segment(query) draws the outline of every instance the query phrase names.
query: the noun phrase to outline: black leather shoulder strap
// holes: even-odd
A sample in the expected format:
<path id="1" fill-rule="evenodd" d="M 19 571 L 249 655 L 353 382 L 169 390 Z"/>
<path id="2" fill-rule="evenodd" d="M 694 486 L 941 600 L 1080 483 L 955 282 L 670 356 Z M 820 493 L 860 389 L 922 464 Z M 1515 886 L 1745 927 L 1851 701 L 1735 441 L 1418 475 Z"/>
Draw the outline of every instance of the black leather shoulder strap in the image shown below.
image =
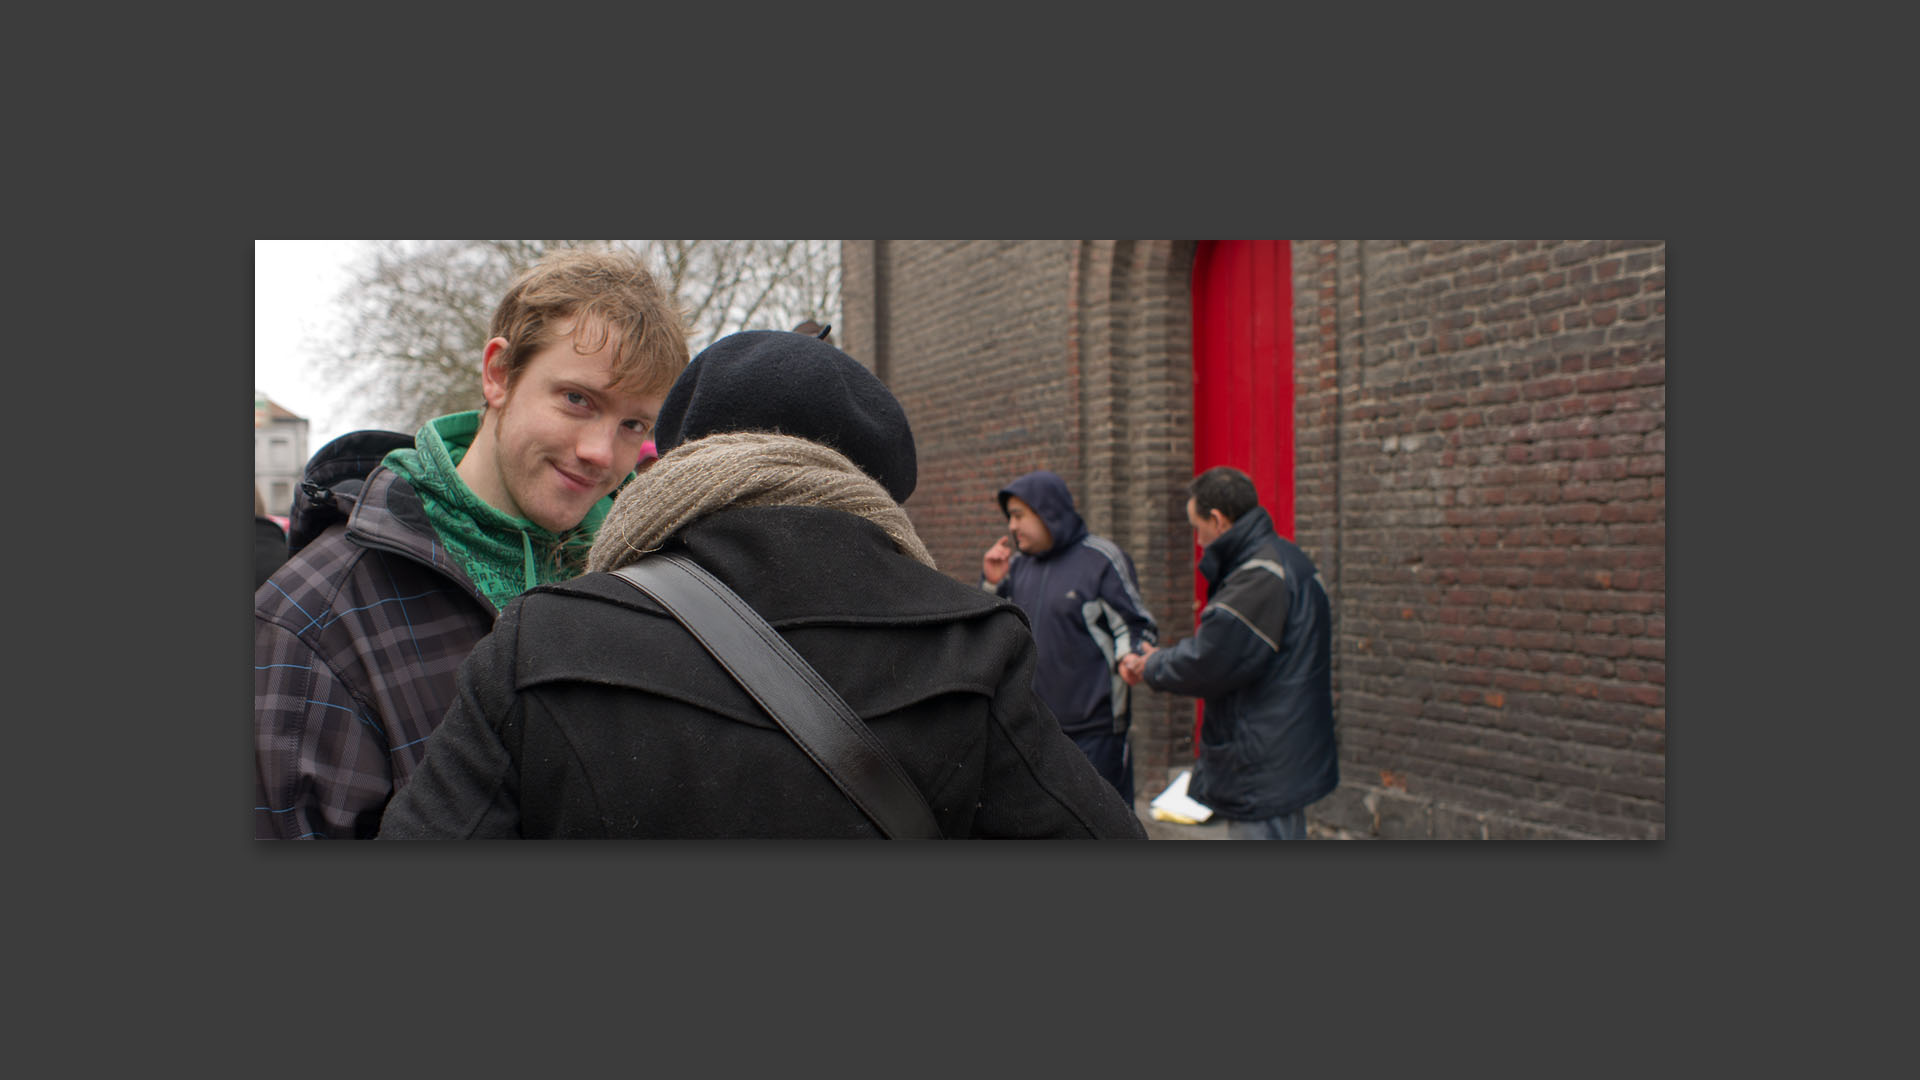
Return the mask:
<path id="1" fill-rule="evenodd" d="M 941 834 L 930 808 L 893 757 L 829 685 L 743 600 L 696 564 L 676 554 L 655 553 L 613 573 L 670 611 L 882 832 L 890 838 L 938 838 Z"/>

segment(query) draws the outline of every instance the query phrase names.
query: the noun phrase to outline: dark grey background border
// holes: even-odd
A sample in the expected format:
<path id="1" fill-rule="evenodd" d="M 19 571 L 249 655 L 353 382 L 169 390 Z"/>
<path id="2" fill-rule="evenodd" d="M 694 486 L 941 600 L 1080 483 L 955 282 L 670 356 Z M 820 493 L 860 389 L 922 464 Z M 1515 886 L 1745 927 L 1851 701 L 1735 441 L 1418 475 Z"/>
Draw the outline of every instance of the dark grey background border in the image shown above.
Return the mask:
<path id="1" fill-rule="evenodd" d="M 519 155 L 457 163 L 454 146 L 416 146 L 392 125 L 343 158 L 288 140 L 223 159 L 265 179 L 237 202 L 195 191 L 196 224 L 249 238 L 132 237 L 167 254 L 158 287 L 128 318 L 160 332 L 125 369 L 148 434 L 110 452 L 111 474 L 133 480 L 129 531 L 114 486 L 87 556 L 109 569 L 100 607 L 58 610 L 48 629 L 84 656 L 59 669 L 86 735 L 44 772 L 27 760 L 23 798 L 71 823 L 53 896 L 52 940 L 76 954 L 40 958 L 81 1001 L 84 971 L 132 970 L 101 999 L 141 1007 L 141 1031 L 209 1027 L 265 1073 L 431 1051 L 438 1031 L 462 1032 L 443 1060 L 566 1072 L 647 1057 L 641 1034 L 670 1018 L 705 1036 L 699 1054 L 766 1065 L 850 1050 L 992 1064 L 981 1043 L 1000 1033 L 1018 1048 L 1065 1045 L 1124 1068 L 1207 1071 L 1215 1040 L 1240 1062 L 1301 1016 L 1345 1041 L 1316 1061 L 1371 1061 L 1388 1031 L 1439 1029 L 1522 1045 L 1584 1029 L 1597 1043 L 1659 1021 L 1674 982 L 1742 955 L 1726 929 L 1763 887 L 1770 904 L 1800 904 L 1818 884 L 1778 874 L 1780 835 L 1765 815 L 1805 813 L 1801 800 L 1761 801 L 1791 767 L 1761 749 L 1790 747 L 1789 702 L 1753 665 L 1772 636 L 1752 585 L 1768 556 L 1752 543 L 1753 510 L 1780 495 L 1754 468 L 1795 378 L 1759 274 L 1792 262 L 1716 170 L 1714 143 L 1665 125 L 1648 46 L 1634 57 L 1595 57 L 1616 72 L 1648 71 L 1646 89 L 1605 88 L 1475 109 L 1492 78 L 1429 69 L 1381 103 L 1378 86 L 1323 113 L 1290 91 L 1257 125 L 1199 108 L 1036 118 L 1016 134 L 940 124 L 1008 101 L 1004 88 L 834 125 L 854 134 L 769 140 L 783 171 L 735 146 L 677 143 L 657 183 L 540 172 Z M 239 427 L 241 361 L 204 283 L 242 283 L 250 236 L 527 230 L 533 218 L 550 234 L 629 231 L 856 235 L 1654 236 L 1669 241 L 1669 839 L 1660 843 L 983 845 L 887 850 L 816 844 L 421 846 L 254 844 L 250 834 L 248 623 L 238 593 L 248 555 L 234 492 L 248 456 Z M 1840 435 L 1838 412 L 1794 418 L 1818 440 Z M 296 124 L 324 115 L 317 95 L 290 109 Z M 1346 95 L 1368 80 L 1329 70 L 1322 76 Z M 1102 85 L 1121 107 L 1146 91 Z"/>

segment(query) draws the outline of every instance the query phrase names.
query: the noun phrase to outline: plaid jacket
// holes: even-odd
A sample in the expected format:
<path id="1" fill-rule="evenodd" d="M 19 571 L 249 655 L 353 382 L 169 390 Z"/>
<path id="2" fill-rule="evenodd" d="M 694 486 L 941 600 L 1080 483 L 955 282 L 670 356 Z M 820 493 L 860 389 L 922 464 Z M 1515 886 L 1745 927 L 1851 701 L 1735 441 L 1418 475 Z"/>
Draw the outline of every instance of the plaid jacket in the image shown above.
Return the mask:
<path id="1" fill-rule="evenodd" d="M 424 740 L 447 712 L 460 663 L 492 626 L 498 612 L 474 587 L 439 541 L 412 486 L 385 468 L 373 468 L 355 496 L 351 482 L 318 494 L 347 516 L 297 551 L 255 594 L 255 668 L 256 838 L 366 838 L 377 833 L 387 801 L 424 754 Z"/>

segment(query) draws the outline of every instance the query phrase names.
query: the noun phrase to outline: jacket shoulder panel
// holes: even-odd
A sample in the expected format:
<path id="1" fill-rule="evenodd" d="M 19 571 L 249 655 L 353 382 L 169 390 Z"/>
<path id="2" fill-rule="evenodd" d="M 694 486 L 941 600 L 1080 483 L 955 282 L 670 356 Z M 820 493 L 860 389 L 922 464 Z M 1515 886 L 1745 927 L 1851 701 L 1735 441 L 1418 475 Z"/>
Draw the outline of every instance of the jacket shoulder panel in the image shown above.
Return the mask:
<path id="1" fill-rule="evenodd" d="M 285 627 L 300 636 L 337 612 L 338 600 L 369 551 L 347 537 L 345 523 L 338 521 L 289 558 L 256 592 L 256 617 Z"/>
<path id="2" fill-rule="evenodd" d="M 1290 601 L 1290 583 L 1284 567 L 1274 560 L 1255 557 L 1236 567 L 1213 593 L 1207 607 L 1220 609 L 1245 625 L 1277 652 L 1284 634 Z"/>
<path id="3" fill-rule="evenodd" d="M 1089 535 L 1083 539 L 1082 544 L 1105 559 L 1121 583 L 1126 597 L 1143 618 L 1153 622 L 1153 617 L 1144 602 L 1133 573 L 1128 565 L 1129 561 L 1119 546 L 1103 536 Z"/>

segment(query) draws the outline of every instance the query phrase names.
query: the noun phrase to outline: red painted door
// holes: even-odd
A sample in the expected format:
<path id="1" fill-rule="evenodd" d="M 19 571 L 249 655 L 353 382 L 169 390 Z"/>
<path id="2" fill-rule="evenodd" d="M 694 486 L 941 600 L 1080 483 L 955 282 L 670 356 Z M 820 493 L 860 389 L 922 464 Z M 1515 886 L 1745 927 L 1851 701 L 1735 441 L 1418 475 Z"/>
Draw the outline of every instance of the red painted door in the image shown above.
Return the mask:
<path id="1" fill-rule="evenodd" d="M 1286 241 L 1201 241 L 1196 248 L 1192 276 L 1194 474 L 1222 464 L 1248 472 L 1279 533 L 1291 540 L 1294 528 L 1294 435 L 1293 332 L 1290 243 Z M 1204 602 L 1206 583 L 1196 572 L 1196 602 Z M 1199 745 L 1199 708 L 1196 702 L 1194 740 L 1196 757 Z"/>

